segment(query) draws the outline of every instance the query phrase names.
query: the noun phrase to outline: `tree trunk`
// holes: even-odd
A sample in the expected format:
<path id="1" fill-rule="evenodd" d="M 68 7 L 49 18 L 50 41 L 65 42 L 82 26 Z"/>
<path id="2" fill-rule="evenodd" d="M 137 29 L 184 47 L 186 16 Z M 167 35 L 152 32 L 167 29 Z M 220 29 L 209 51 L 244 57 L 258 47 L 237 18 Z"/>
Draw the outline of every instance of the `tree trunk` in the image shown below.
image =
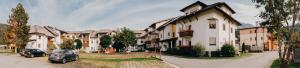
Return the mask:
<path id="1" fill-rule="evenodd" d="M 280 63 L 280 68 L 288 68 L 288 61 L 286 60 L 282 60 L 281 65 Z"/>

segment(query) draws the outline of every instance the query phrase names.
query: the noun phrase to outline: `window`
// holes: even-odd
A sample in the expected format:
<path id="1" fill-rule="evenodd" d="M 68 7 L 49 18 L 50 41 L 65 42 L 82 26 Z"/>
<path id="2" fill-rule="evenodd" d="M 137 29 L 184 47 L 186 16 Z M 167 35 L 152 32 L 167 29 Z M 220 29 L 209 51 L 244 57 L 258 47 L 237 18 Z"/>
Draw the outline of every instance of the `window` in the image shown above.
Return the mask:
<path id="1" fill-rule="evenodd" d="M 179 46 L 183 45 L 182 44 L 182 41 L 179 41 Z"/>
<path id="2" fill-rule="evenodd" d="M 168 32 L 168 36 L 170 36 L 170 32 Z"/>
<path id="3" fill-rule="evenodd" d="M 190 40 L 188 44 L 189 44 L 190 47 L 191 45 L 191 41 Z"/>
<path id="4" fill-rule="evenodd" d="M 38 48 L 41 48 L 41 46 L 42 45 L 38 44 Z"/>
<path id="5" fill-rule="evenodd" d="M 255 40 L 257 40 L 257 37 L 255 37 Z"/>
<path id="6" fill-rule="evenodd" d="M 216 37 L 210 37 L 209 40 L 209 45 L 216 45 Z"/>
<path id="7" fill-rule="evenodd" d="M 263 37 L 261 37 L 261 40 L 263 40 Z"/>
<path id="8" fill-rule="evenodd" d="M 216 29 L 216 21 L 214 20 L 210 20 L 209 23 L 209 29 Z"/>
<path id="9" fill-rule="evenodd" d="M 251 29 L 250 31 L 250 35 L 252 33 Z"/>
<path id="10" fill-rule="evenodd" d="M 191 27 L 193 26 L 189 25 L 188 28 L 188 30 L 191 30 Z"/>
<path id="11" fill-rule="evenodd" d="M 231 32 L 232 33 L 233 33 L 233 29 L 232 26 L 230 30 Z"/>
<path id="12" fill-rule="evenodd" d="M 175 37 L 175 32 L 172 32 L 172 36 Z"/>
<path id="13" fill-rule="evenodd" d="M 252 41 L 252 38 L 250 36 L 250 41 Z"/>
<path id="14" fill-rule="evenodd" d="M 226 26 L 227 25 L 223 24 L 223 30 L 226 31 Z"/>
<path id="15" fill-rule="evenodd" d="M 41 36 L 38 36 L 39 39 L 41 39 Z"/>
<path id="16" fill-rule="evenodd" d="M 143 43 L 143 41 L 140 42 Z"/>

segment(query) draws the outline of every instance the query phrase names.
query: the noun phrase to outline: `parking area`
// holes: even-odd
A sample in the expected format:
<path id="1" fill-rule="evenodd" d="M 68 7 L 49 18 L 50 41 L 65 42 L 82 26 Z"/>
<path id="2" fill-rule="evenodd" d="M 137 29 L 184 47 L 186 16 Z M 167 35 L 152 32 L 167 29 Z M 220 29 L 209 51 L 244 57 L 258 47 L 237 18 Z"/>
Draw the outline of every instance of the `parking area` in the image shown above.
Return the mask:
<path id="1" fill-rule="evenodd" d="M 259 53 L 252 53 L 252 55 L 251 56 L 235 59 L 199 59 L 185 58 L 181 58 L 173 56 L 164 56 L 164 58 L 163 59 L 168 62 L 174 64 L 183 68 L 193 68 L 197 67 L 202 68 L 269 68 L 272 62 L 277 58 L 278 58 L 278 54 L 277 51 L 265 51 L 267 52 Z"/>

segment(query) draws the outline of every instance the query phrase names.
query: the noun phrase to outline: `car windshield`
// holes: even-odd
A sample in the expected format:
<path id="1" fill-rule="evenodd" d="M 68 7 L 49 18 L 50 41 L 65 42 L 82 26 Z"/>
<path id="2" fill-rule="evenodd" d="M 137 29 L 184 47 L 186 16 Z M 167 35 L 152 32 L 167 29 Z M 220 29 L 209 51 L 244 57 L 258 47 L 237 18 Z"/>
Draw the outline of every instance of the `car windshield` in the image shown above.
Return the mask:
<path id="1" fill-rule="evenodd" d="M 52 53 L 62 53 L 63 50 L 61 50 L 55 49 L 57 50 L 53 50 Z"/>
<path id="2" fill-rule="evenodd" d="M 37 51 L 37 49 L 28 49 L 28 51 Z"/>

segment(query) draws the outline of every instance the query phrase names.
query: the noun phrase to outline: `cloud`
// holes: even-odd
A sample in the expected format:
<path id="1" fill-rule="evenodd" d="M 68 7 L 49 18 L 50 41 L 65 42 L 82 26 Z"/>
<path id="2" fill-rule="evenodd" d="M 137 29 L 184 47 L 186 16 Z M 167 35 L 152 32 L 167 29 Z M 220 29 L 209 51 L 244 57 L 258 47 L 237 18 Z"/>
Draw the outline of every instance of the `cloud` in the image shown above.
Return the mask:
<path id="1" fill-rule="evenodd" d="M 32 25 L 48 25 L 57 27 L 57 28 L 69 31 L 85 30 L 94 29 L 115 29 L 119 27 L 128 27 L 132 29 L 143 29 L 147 27 L 154 22 L 164 19 L 184 14 L 178 10 L 198 0 L 187 0 L 189 1 L 181 0 L 170 1 L 158 0 L 150 0 L 152 1 L 146 0 L 20 0 L 0 0 L 0 22 L 6 22 L 10 13 L 10 9 L 16 6 L 17 3 L 21 2 L 24 6 L 30 17 L 29 24 Z M 256 18 L 258 18 L 254 16 L 259 12 L 251 4 L 242 2 L 237 2 L 234 0 L 203 0 L 203 2 L 209 4 L 221 1 L 225 1 L 238 13 L 234 17 L 238 20 L 242 22 L 246 22 L 251 23 L 255 22 Z M 252 9 L 254 11 L 248 11 Z"/>
<path id="2" fill-rule="evenodd" d="M 246 23 L 250 23 L 255 25 L 256 22 L 262 20 L 258 17 L 260 10 L 256 8 L 255 7 L 255 6 L 247 4 L 249 5 L 246 4 L 236 3 L 235 3 L 232 5 L 236 7 L 236 12 L 237 12 L 235 16 L 235 18 L 241 22 Z"/>

